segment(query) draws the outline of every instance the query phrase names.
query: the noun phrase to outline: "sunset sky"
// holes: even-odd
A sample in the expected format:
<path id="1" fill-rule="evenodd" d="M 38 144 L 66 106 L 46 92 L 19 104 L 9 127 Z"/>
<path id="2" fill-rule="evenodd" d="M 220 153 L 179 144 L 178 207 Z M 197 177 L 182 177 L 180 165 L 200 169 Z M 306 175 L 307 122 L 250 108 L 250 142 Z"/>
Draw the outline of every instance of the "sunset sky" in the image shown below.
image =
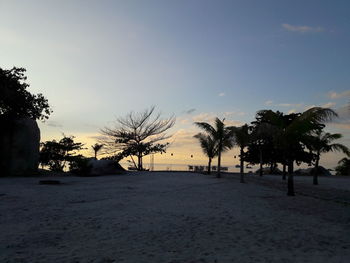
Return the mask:
<path id="1" fill-rule="evenodd" d="M 40 124 L 43 140 L 60 139 L 62 133 L 75 136 L 88 147 L 95 143 L 100 129 L 113 123 L 116 117 L 122 116 L 131 111 L 141 111 L 154 105 L 165 117 L 175 115 L 178 122 L 169 133 L 173 135 L 168 153 L 155 158 L 155 162 L 192 163 L 205 163 L 206 160 L 193 136 L 199 130 L 193 125 L 193 121 L 212 121 L 214 117 L 226 118 L 226 123 L 237 126 L 253 121 L 256 111 L 263 109 L 279 110 L 285 112 L 300 112 L 313 106 L 331 107 L 340 113 L 340 118 L 328 126 L 328 131 L 341 133 L 345 136 L 341 142 L 350 147 L 350 111 L 347 106 L 350 100 L 350 1 L 305 1 L 267 1 L 178 0 L 168 1 L 135 0 L 112 1 L 33 1 L 0 0 L 0 67 L 8 69 L 14 66 L 26 68 L 31 92 L 45 94 L 54 112 L 48 121 Z M 332 168 L 344 154 L 326 154 L 320 164 Z M 238 152 L 234 150 L 225 155 L 223 161 L 227 165 L 237 164 L 239 160 L 232 157 Z"/>

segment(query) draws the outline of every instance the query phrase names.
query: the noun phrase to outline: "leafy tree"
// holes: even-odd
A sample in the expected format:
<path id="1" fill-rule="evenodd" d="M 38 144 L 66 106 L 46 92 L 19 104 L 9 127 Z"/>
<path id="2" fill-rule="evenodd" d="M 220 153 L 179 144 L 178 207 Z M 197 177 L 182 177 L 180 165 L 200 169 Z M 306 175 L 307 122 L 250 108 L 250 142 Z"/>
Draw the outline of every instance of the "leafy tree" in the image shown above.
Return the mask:
<path id="1" fill-rule="evenodd" d="M 217 177 L 220 178 L 221 176 L 221 153 L 233 147 L 234 140 L 233 139 L 233 131 L 232 127 L 226 127 L 224 123 L 224 119 L 222 122 L 219 118 L 216 118 L 215 121 L 215 127 L 214 127 L 209 124 L 205 122 L 195 122 L 196 125 L 203 130 L 210 136 L 214 139 L 217 144 L 218 166 Z"/>
<path id="2" fill-rule="evenodd" d="M 94 157 L 97 161 L 97 153 L 103 148 L 103 144 L 99 144 L 97 143 L 91 146 L 94 151 Z"/>
<path id="3" fill-rule="evenodd" d="M 350 159 L 348 158 L 344 158 L 342 159 L 338 162 L 338 166 L 335 168 L 336 172 L 336 175 L 350 175 Z"/>
<path id="4" fill-rule="evenodd" d="M 143 170 L 143 162 L 142 164 L 143 157 L 152 153 L 164 152 L 169 144 L 165 143 L 161 144 L 159 142 L 171 137 L 164 133 L 175 124 L 175 118 L 171 117 L 167 119 L 161 119 L 161 115 L 159 113 L 153 118 L 155 107 L 151 107 L 151 108 L 139 113 L 131 112 L 122 118 L 118 118 L 116 122 L 116 126 L 112 128 L 106 127 L 100 131 L 104 137 L 102 140 L 106 152 L 112 154 L 122 157 L 131 156 L 129 157 L 136 156 L 138 160 L 138 164 L 137 166 L 138 170 Z"/>
<path id="5" fill-rule="evenodd" d="M 76 155 L 76 151 L 79 151 L 83 149 L 83 144 L 74 142 L 74 136 L 67 136 L 63 135 L 65 136 L 59 141 L 54 140 L 41 143 L 40 158 L 40 164 L 44 166 L 48 166 L 51 171 L 63 171 L 67 163 L 75 160 L 82 156 Z"/>
<path id="6" fill-rule="evenodd" d="M 217 142 L 211 135 L 207 135 L 202 133 L 199 133 L 193 137 L 197 138 L 199 141 L 204 154 L 208 157 L 208 174 L 212 173 L 211 172 L 211 163 L 213 158 L 218 155 L 217 146 Z"/>
<path id="7" fill-rule="evenodd" d="M 237 127 L 233 127 L 235 142 L 238 146 L 240 149 L 240 182 L 243 183 L 244 183 L 244 164 L 245 154 L 244 149 L 249 145 L 251 137 L 250 134 L 249 130 L 249 126 L 246 124 L 238 128 Z"/>
<path id="8" fill-rule="evenodd" d="M 331 143 L 335 140 L 342 138 L 342 135 L 337 133 L 333 134 L 329 133 L 326 133 L 321 130 L 317 130 L 314 136 L 310 136 L 309 141 L 309 146 L 310 150 L 314 151 L 316 154 L 315 166 L 313 170 L 313 183 L 314 185 L 318 185 L 318 170 L 320 157 L 321 153 L 325 153 L 331 151 L 341 151 L 347 155 L 348 156 L 350 156 L 350 152 L 348 148 L 348 147 L 338 143 Z"/>
<path id="9" fill-rule="evenodd" d="M 0 117 L 6 120 L 10 120 L 22 118 L 30 118 L 34 120 L 43 120 L 47 119 L 52 112 L 49 106 L 47 99 L 40 93 L 36 95 L 30 93 L 27 89 L 30 85 L 25 82 L 28 79 L 25 75 L 26 70 L 23 68 L 17 68 L 15 67 L 9 70 L 5 70 L 0 68 L 0 90 L 1 94 L 0 99 Z"/>
<path id="10" fill-rule="evenodd" d="M 306 152 L 306 148 L 309 142 L 310 134 L 315 131 L 322 130 L 325 122 L 329 121 L 338 115 L 332 110 L 327 108 L 315 107 L 302 113 L 285 115 L 278 112 L 274 112 L 270 110 L 259 111 L 257 115 L 259 116 L 258 122 L 265 123 L 265 125 L 273 136 L 272 145 L 274 153 L 279 153 L 279 156 L 282 156 L 282 164 L 288 164 L 288 195 L 294 195 L 293 166 L 295 162 L 299 163 L 304 162 L 310 163 L 314 157 L 312 153 Z M 279 161 L 277 157 L 274 157 L 275 161 Z"/>

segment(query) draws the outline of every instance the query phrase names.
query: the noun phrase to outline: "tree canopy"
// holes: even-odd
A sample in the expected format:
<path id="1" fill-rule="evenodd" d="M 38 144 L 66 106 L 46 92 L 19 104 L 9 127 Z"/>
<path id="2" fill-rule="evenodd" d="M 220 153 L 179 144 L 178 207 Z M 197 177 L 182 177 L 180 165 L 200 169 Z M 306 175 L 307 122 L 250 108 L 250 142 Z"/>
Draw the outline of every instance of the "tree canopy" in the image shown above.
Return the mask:
<path id="1" fill-rule="evenodd" d="M 81 143 L 74 142 L 74 136 L 65 136 L 59 141 L 54 140 L 41 143 L 40 158 L 40 164 L 44 166 L 48 166 L 50 170 L 55 171 L 63 171 L 67 163 L 74 161 L 76 158 L 80 158 L 82 156 L 77 155 L 77 151 L 83 150 L 83 144 Z"/>
<path id="2" fill-rule="evenodd" d="M 32 94 L 26 89 L 30 86 L 25 82 L 28 78 L 25 75 L 26 70 L 23 68 L 18 68 L 14 67 L 14 68 L 7 70 L 0 68 L 0 90 L 1 94 L 0 99 L 0 117 L 3 119 L 9 119 L 9 120 L 21 118 L 30 118 L 36 120 L 43 120 L 48 119 L 52 111 L 49 106 L 48 101 L 42 94 Z"/>

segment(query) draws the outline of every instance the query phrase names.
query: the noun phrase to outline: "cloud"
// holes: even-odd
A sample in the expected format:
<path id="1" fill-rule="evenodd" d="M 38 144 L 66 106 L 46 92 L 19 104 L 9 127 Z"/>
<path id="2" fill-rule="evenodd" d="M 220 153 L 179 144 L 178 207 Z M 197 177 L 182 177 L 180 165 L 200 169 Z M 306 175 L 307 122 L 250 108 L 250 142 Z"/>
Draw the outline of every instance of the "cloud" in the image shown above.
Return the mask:
<path id="1" fill-rule="evenodd" d="M 332 99 L 337 99 L 346 97 L 350 97 L 350 90 L 347 90 L 339 93 L 334 91 L 330 91 L 328 94 L 328 97 Z"/>
<path id="2" fill-rule="evenodd" d="M 238 126 L 236 127 L 244 125 L 246 123 L 241 122 L 243 121 L 233 120 L 226 120 L 226 118 L 224 122 L 226 126 Z"/>
<path id="3" fill-rule="evenodd" d="M 331 108 L 335 106 L 337 104 L 333 102 L 329 102 L 324 104 L 320 107 L 327 108 Z"/>
<path id="4" fill-rule="evenodd" d="M 48 121 L 47 120 L 46 125 L 51 127 L 60 128 L 64 126 L 60 123 L 55 121 Z"/>
<path id="5" fill-rule="evenodd" d="M 192 146 L 193 148 L 194 143 L 197 143 L 197 139 L 193 137 L 195 136 L 194 135 L 198 133 L 198 130 L 197 132 L 193 129 L 180 129 L 174 133 L 171 139 L 171 147 L 190 146 Z"/>
<path id="6" fill-rule="evenodd" d="M 300 103 L 296 104 L 288 103 L 279 103 L 281 104 L 276 104 L 276 106 L 285 107 L 297 107 L 297 108 L 302 106 L 302 104 Z"/>
<path id="7" fill-rule="evenodd" d="M 199 114 L 192 117 L 194 118 L 192 118 L 194 122 L 210 122 L 214 121 L 217 116 L 216 114 L 212 113 L 201 113 Z"/>
<path id="8" fill-rule="evenodd" d="M 230 112 L 224 112 L 223 115 L 225 118 L 236 116 L 242 116 L 246 115 L 246 113 L 241 111 L 232 111 Z"/>
<path id="9" fill-rule="evenodd" d="M 176 122 L 184 125 L 189 123 L 192 121 L 188 118 L 177 118 L 177 121 Z"/>
<path id="10" fill-rule="evenodd" d="M 305 105 L 304 107 L 304 111 L 308 110 L 314 107 L 318 107 L 317 106 L 313 104 L 314 105 Z"/>
<path id="11" fill-rule="evenodd" d="M 107 138 L 105 137 L 107 136 L 101 135 L 95 135 L 91 136 L 88 136 L 89 139 L 92 139 L 97 141 L 101 141 Z"/>
<path id="12" fill-rule="evenodd" d="M 335 126 L 337 128 L 348 130 L 350 130 L 350 124 L 348 123 L 332 123 L 331 125 Z"/>
<path id="13" fill-rule="evenodd" d="M 213 124 L 216 118 L 218 117 L 222 120 L 224 118 L 225 118 L 225 122 L 224 120 L 225 125 L 230 126 L 240 126 L 244 124 L 243 122 L 237 120 L 227 119 L 233 117 L 233 115 L 246 114 L 242 112 L 225 112 L 225 113 L 217 115 L 218 114 L 210 113 L 202 113 L 192 117 L 194 123 L 195 122 L 207 122 Z"/>
<path id="14" fill-rule="evenodd" d="M 188 110 L 183 111 L 187 114 L 191 114 L 197 110 L 194 108 L 192 108 Z"/>
<path id="15" fill-rule="evenodd" d="M 334 110 L 338 113 L 338 118 L 333 119 L 332 123 L 329 123 L 333 126 L 337 128 L 343 129 L 350 130 L 350 106 L 346 104 Z"/>
<path id="16" fill-rule="evenodd" d="M 217 95 L 220 97 L 222 97 L 226 95 L 224 94 L 226 93 L 222 92 Z"/>
<path id="17" fill-rule="evenodd" d="M 305 26 L 298 26 L 292 25 L 285 23 L 281 25 L 285 30 L 293 32 L 305 33 L 312 32 L 321 32 L 325 30 L 321 27 L 317 27 Z"/>
<path id="18" fill-rule="evenodd" d="M 273 101 L 272 100 L 268 100 L 267 102 L 266 100 L 264 104 L 267 106 L 269 106 L 273 105 Z"/>

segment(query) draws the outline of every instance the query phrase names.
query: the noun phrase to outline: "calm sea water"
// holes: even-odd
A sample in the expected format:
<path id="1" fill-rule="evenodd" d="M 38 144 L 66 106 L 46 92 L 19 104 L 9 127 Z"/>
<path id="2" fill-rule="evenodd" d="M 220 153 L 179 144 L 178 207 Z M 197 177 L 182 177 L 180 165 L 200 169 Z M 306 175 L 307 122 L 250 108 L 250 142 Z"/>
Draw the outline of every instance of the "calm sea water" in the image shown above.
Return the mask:
<path id="1" fill-rule="evenodd" d="M 180 164 L 154 164 L 154 171 L 189 171 L 189 169 L 188 165 Z M 234 167 L 236 166 L 227 166 L 223 165 L 221 166 L 226 167 L 228 168 L 228 172 L 240 172 L 240 168 Z M 252 166 L 252 168 L 245 168 L 245 172 L 249 172 L 250 171 L 254 172 L 259 168 L 256 166 Z M 126 169 L 127 169 L 129 165 L 130 164 L 121 162 L 122 167 Z M 147 169 L 149 169 L 150 168 L 149 164 L 144 164 L 144 168 Z M 190 165 L 194 166 L 197 164 L 192 164 Z"/>

